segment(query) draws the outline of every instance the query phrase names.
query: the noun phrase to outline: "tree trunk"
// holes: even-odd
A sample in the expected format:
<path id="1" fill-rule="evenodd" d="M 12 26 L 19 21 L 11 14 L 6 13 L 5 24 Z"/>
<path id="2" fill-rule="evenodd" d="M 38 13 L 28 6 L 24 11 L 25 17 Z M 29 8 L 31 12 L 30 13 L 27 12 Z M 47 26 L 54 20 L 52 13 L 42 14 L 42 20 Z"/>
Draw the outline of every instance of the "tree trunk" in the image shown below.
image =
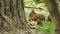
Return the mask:
<path id="1" fill-rule="evenodd" d="M 24 8 L 23 5 L 24 7 L 23 0 L 0 0 L 0 30 L 3 31 L 16 31 L 18 29 L 22 29 L 27 30 L 28 29 L 27 22 L 25 16 Z"/>
<path id="2" fill-rule="evenodd" d="M 60 34 L 60 14 L 58 10 L 58 5 L 56 1 L 57 0 L 44 0 L 44 2 L 46 5 L 50 13 L 51 18 L 53 23 L 53 25 L 55 29 L 55 34 Z"/>

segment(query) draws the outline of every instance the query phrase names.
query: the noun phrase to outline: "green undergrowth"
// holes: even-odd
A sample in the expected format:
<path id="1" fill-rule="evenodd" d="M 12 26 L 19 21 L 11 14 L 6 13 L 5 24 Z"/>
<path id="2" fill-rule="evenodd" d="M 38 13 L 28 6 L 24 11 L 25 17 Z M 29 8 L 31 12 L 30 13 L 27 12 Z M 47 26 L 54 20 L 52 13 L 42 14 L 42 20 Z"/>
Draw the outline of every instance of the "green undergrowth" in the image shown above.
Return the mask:
<path id="1" fill-rule="evenodd" d="M 42 22 L 43 26 L 39 25 L 37 25 L 36 29 L 35 34 L 37 34 L 38 31 L 41 31 L 45 34 L 53 34 L 54 30 L 51 22 L 44 21 Z"/>

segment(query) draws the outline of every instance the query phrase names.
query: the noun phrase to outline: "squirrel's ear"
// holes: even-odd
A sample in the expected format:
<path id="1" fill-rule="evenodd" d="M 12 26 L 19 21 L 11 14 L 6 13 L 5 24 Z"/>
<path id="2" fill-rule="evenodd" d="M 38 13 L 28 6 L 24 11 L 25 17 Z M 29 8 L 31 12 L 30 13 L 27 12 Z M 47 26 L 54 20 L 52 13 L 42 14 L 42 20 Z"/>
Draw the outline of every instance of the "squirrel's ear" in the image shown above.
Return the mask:
<path id="1" fill-rule="evenodd" d="M 36 14 L 34 9 L 32 9 L 31 14 Z"/>

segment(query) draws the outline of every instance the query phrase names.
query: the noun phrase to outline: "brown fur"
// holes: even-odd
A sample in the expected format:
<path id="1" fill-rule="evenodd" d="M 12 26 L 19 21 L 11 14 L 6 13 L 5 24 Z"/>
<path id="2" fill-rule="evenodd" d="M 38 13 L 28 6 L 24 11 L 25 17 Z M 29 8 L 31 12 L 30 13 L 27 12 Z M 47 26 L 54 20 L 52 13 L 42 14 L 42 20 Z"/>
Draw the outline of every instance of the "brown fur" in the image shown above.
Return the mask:
<path id="1" fill-rule="evenodd" d="M 38 26 L 39 24 L 42 25 L 42 21 L 46 19 L 45 18 L 44 15 L 40 14 L 36 14 L 34 10 L 32 10 L 32 11 L 29 15 L 30 19 L 28 20 L 37 21 Z"/>

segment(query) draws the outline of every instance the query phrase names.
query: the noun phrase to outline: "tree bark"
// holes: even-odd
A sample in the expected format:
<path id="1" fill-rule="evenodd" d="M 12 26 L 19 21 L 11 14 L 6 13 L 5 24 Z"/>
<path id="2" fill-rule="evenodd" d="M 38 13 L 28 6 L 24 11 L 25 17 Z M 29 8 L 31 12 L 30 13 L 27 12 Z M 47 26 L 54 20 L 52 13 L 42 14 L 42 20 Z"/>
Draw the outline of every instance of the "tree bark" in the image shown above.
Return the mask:
<path id="1" fill-rule="evenodd" d="M 50 14 L 52 21 L 53 25 L 55 29 L 55 34 L 60 34 L 60 14 L 58 9 L 58 5 L 56 1 L 57 0 L 44 0 L 44 2 L 46 5 L 50 13 Z"/>
<path id="2" fill-rule="evenodd" d="M 27 22 L 25 16 L 24 7 L 23 0 L 0 0 L 0 30 L 2 31 L 3 30 L 4 31 L 16 31 L 18 29 L 22 29 L 27 30 L 28 28 Z M 6 30 L 7 29 L 9 30 Z M 2 29 L 2 30 L 1 30 L 1 29 Z"/>

